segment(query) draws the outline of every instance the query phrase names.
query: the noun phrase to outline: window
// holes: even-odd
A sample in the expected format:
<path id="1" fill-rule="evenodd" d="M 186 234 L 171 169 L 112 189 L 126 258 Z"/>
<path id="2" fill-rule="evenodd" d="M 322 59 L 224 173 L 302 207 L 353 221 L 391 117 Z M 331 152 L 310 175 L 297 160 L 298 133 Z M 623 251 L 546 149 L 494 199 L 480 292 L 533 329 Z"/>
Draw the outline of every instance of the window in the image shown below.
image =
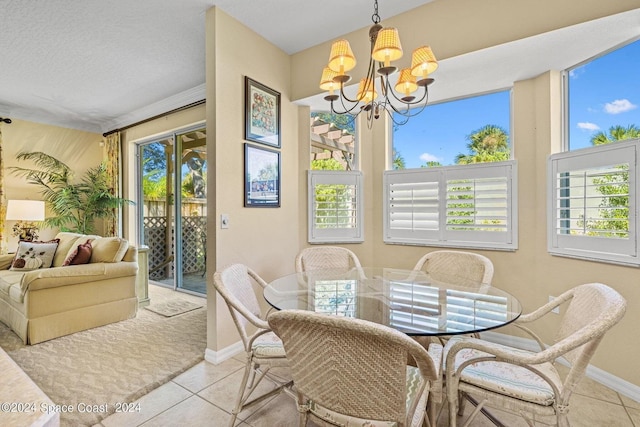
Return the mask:
<path id="1" fill-rule="evenodd" d="M 362 214 L 363 209 L 362 184 L 362 173 L 358 171 L 317 171 L 313 170 L 308 172 L 309 218 L 309 231 L 308 242 L 313 243 L 363 242 Z"/>
<path id="2" fill-rule="evenodd" d="M 515 195 L 517 170 L 515 160 L 482 164 L 392 171 L 386 171 L 383 179 L 384 193 L 384 241 L 388 243 L 517 250 L 517 201 Z"/>
<path id="3" fill-rule="evenodd" d="M 548 249 L 551 254 L 633 265 L 640 265 L 638 257 L 638 213 L 637 190 L 638 174 L 637 165 L 640 140 L 630 140 L 552 155 L 549 160 L 548 171 L 549 195 L 549 224 Z"/>
<path id="4" fill-rule="evenodd" d="M 404 169 L 509 160 L 510 156 L 509 130 L 510 126 L 510 90 L 493 93 L 429 105 L 420 114 L 401 126 L 393 126 L 393 169 Z"/>
<path id="5" fill-rule="evenodd" d="M 567 93 L 567 133 L 568 149 L 573 150 L 627 139 L 640 137 L 640 87 L 637 83 L 638 58 L 640 58 L 640 39 L 568 70 L 565 74 L 565 82 Z"/>

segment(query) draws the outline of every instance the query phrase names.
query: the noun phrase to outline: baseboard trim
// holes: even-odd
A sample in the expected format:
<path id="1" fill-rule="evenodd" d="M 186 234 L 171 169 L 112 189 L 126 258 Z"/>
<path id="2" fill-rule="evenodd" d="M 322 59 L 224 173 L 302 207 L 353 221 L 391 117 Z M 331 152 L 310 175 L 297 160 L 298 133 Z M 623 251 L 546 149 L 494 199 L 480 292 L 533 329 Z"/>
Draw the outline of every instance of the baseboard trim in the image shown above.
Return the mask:
<path id="1" fill-rule="evenodd" d="M 637 402 L 640 402 L 640 386 L 631 383 L 594 366 L 588 365 L 586 372 L 586 376 Z M 536 342 L 532 339 L 523 338 L 494 332 L 483 332 L 482 338 L 495 343 L 512 346 L 527 350 L 534 351 L 538 350 Z M 561 360 L 560 363 L 566 364 L 566 362 Z"/>
<path id="2" fill-rule="evenodd" d="M 221 363 L 231 358 L 237 354 L 243 352 L 243 346 L 241 340 L 231 345 L 218 351 L 206 348 L 204 357 L 206 361 L 216 365 Z"/>

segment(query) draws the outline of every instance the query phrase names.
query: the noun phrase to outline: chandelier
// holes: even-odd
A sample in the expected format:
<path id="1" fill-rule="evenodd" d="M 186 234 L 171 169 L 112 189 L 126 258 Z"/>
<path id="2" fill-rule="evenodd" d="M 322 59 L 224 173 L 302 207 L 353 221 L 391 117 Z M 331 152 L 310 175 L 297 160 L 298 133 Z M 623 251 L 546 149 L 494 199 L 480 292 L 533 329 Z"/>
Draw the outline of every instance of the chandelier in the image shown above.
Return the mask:
<path id="1" fill-rule="evenodd" d="M 379 118 L 385 111 L 396 125 L 403 125 L 412 117 L 422 112 L 428 102 L 428 86 L 435 80 L 427 77 L 437 69 L 438 63 L 430 47 L 422 46 L 413 51 L 411 66 L 400 71 L 393 90 L 390 77 L 397 72 L 397 67 L 391 65 L 391 61 L 399 60 L 403 55 L 397 28 L 385 28 L 380 25 L 380 17 L 378 13 L 378 0 L 374 0 L 374 13 L 372 17 L 373 25 L 369 31 L 371 46 L 367 76 L 361 79 L 355 99 L 349 98 L 344 91 L 344 85 L 350 81 L 352 76 L 345 74 L 356 66 L 356 59 L 347 40 L 343 39 L 335 41 L 332 45 L 328 65 L 323 69 L 320 85 L 321 90 L 329 90 L 329 94 L 323 98 L 331 103 L 331 112 L 335 114 L 351 114 L 355 116 L 366 111 L 368 128 L 371 128 L 373 120 Z M 421 95 L 417 97 L 413 95 L 420 88 Z M 398 112 L 398 119 L 393 115 Z M 339 94 L 333 92 L 338 90 Z"/>

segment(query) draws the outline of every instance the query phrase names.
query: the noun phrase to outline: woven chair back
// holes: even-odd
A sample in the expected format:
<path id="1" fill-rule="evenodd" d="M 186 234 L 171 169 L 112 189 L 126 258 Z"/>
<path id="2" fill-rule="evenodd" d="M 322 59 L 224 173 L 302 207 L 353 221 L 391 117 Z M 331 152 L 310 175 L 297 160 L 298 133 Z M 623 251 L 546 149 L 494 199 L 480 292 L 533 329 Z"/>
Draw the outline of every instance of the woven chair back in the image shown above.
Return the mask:
<path id="1" fill-rule="evenodd" d="M 340 269 L 347 270 L 354 267 L 358 268 L 362 267 L 360 261 L 354 253 L 346 248 L 329 246 L 324 246 L 320 247 L 312 247 L 304 249 L 297 255 L 295 262 L 296 272 L 301 272 L 317 270 L 336 269 Z"/>
<path id="2" fill-rule="evenodd" d="M 617 291 L 601 283 L 591 283 L 575 287 L 572 291 L 573 295 L 564 314 L 555 339 L 556 343 L 573 336 L 577 336 L 580 331 L 594 334 L 592 340 L 579 347 L 567 352 L 564 357 L 573 364 L 586 365 L 594 352 L 604 334 L 622 318 L 626 309 L 626 301 Z"/>
<path id="3" fill-rule="evenodd" d="M 387 327 L 363 320 L 322 314 L 298 310 L 286 310 L 271 314 L 268 318 L 269 326 L 282 339 L 297 390 L 307 398 L 320 405 L 338 412 L 365 419 L 394 421 L 404 426 L 407 421 L 406 396 L 406 357 L 414 357 L 418 366 L 429 380 L 436 380 L 436 372 L 432 359 L 421 346 L 404 334 Z"/>
<path id="4" fill-rule="evenodd" d="M 415 265 L 414 270 L 423 270 L 428 273 L 431 279 L 437 282 L 447 283 L 460 286 L 469 286 L 490 285 L 492 280 L 494 271 L 492 262 L 486 257 L 482 255 L 470 252 L 444 250 L 431 252 L 423 256 Z"/>
<path id="5" fill-rule="evenodd" d="M 247 318 L 238 311 L 243 307 L 256 316 L 262 318 L 262 312 L 252 285 L 248 268 L 242 264 L 235 264 L 214 275 L 214 285 L 225 301 L 228 307 L 235 324 L 236 324 L 246 347 L 248 335 L 246 329 L 248 322 Z"/>

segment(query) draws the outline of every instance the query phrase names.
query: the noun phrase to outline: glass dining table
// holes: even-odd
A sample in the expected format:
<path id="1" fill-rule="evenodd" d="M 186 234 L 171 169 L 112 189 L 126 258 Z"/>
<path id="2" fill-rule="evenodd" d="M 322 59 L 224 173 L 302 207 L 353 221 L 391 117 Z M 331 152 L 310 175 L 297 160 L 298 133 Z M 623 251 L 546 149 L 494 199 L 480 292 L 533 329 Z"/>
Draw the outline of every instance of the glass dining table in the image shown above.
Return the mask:
<path id="1" fill-rule="evenodd" d="M 426 272 L 386 268 L 356 268 L 347 270 L 332 269 L 310 271 L 283 276 L 271 282 L 264 290 L 264 299 L 277 310 L 296 309 L 307 310 L 367 320 L 392 327 L 411 336 L 438 336 L 477 333 L 501 327 L 515 321 L 522 313 L 521 305 L 516 297 L 501 289 L 487 284 L 475 284 L 471 286 L 454 285 L 457 278 L 432 280 Z"/>

